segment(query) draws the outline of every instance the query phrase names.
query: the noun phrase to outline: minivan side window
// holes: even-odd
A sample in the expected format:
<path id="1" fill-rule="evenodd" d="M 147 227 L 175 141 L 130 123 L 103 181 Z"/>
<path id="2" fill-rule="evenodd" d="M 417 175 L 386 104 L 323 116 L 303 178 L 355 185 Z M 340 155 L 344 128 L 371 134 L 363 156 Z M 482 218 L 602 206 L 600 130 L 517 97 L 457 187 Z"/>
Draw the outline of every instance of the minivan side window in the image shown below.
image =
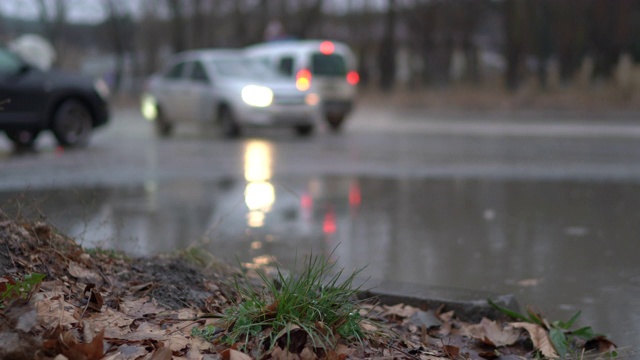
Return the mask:
<path id="1" fill-rule="evenodd" d="M 312 56 L 312 71 L 314 75 L 328 76 L 332 76 L 341 77 L 347 75 L 347 69 L 345 60 L 343 56 L 337 54 L 333 54 L 327 55 L 319 53 L 314 53 Z"/>
<path id="2" fill-rule="evenodd" d="M 294 68 L 293 70 L 294 60 L 292 56 L 285 56 L 287 57 L 282 57 L 278 62 L 277 72 L 280 74 L 287 76 L 293 76 Z"/>
<path id="3" fill-rule="evenodd" d="M 193 66 L 192 69 L 190 78 L 194 81 L 202 83 L 210 83 L 209 78 L 203 65 L 198 61 L 196 61 Z"/>
<path id="4" fill-rule="evenodd" d="M 171 79 L 177 79 L 181 77 L 186 63 L 182 62 L 175 65 L 169 69 L 165 75 L 166 78 Z"/>

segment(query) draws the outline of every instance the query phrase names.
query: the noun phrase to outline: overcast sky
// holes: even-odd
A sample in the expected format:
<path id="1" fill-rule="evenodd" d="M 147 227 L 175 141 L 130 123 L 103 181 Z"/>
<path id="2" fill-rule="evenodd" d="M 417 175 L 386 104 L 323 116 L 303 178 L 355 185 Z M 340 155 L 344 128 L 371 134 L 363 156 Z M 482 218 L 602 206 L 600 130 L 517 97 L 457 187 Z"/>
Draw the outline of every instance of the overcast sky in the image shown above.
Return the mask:
<path id="1" fill-rule="evenodd" d="M 105 16 L 104 8 L 102 2 L 106 0 L 66 0 L 69 2 L 68 15 L 68 21 L 75 22 L 95 23 L 103 20 Z M 36 20 L 39 15 L 37 0 L 0 0 L 0 11 L 3 16 L 24 18 Z M 370 6 L 379 8 L 383 7 L 387 0 L 327 0 L 326 5 L 330 10 L 340 12 L 346 11 L 349 3 L 353 6 L 361 6 L 366 2 Z M 137 1 L 135 0 L 130 0 L 128 4 L 135 10 Z M 48 1 L 53 4 L 51 0 Z"/>

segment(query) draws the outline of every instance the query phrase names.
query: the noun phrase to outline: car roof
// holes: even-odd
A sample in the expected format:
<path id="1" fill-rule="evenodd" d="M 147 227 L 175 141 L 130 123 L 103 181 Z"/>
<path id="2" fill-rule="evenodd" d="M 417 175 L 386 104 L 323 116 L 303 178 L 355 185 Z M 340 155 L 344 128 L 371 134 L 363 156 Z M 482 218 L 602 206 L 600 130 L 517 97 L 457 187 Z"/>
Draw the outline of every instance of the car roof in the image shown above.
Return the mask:
<path id="1" fill-rule="evenodd" d="M 235 58 L 242 57 L 244 53 L 242 50 L 236 49 L 199 49 L 195 50 L 191 50 L 179 53 L 174 55 L 175 60 L 203 60 L 216 59 Z"/>
<path id="2" fill-rule="evenodd" d="M 258 50 L 265 51 L 269 49 L 276 50 L 284 50 L 294 52 L 300 52 L 312 50 L 318 50 L 323 42 L 328 41 L 333 43 L 337 51 L 350 52 L 349 48 L 346 44 L 339 41 L 332 40 L 326 39 L 328 40 L 313 39 L 305 40 L 285 39 L 283 40 L 278 40 L 251 45 L 246 48 L 249 52 Z"/>

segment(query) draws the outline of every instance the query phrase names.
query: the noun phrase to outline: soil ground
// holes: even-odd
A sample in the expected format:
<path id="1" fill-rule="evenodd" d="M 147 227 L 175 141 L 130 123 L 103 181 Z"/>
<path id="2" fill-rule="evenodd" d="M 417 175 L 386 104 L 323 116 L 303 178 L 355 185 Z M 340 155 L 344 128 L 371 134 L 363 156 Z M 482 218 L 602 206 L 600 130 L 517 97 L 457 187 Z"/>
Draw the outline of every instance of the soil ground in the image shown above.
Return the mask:
<path id="1" fill-rule="evenodd" d="M 220 341 L 216 334 L 223 335 L 230 329 L 218 321 L 218 315 L 242 301 L 229 283 L 238 270 L 194 249 L 180 254 L 134 259 L 109 250 L 84 249 L 74 241 L 46 223 L 21 219 L 10 219 L 0 212 L 0 290 L 2 311 L 0 317 L 0 359 L 24 359 L 87 360 L 110 359 L 332 359 L 359 358 L 394 359 L 522 359 L 557 356 L 556 351 L 550 342 L 549 333 L 545 327 L 530 323 L 485 319 L 475 325 L 458 319 L 453 311 L 445 312 L 440 309 L 421 309 L 401 304 L 378 305 L 373 303 L 362 303 L 361 315 L 367 320 L 360 323 L 367 336 L 362 342 L 338 338 L 330 347 L 321 349 L 304 342 L 295 350 L 280 345 L 264 350 L 254 338 L 243 344 L 228 344 Z M 608 339 L 596 337 L 588 341 L 570 342 L 571 350 L 579 354 L 584 350 L 594 358 L 616 347 Z M 209 336 L 203 336 L 212 324 L 219 330 Z M 36 282 L 34 274 L 43 274 Z"/>

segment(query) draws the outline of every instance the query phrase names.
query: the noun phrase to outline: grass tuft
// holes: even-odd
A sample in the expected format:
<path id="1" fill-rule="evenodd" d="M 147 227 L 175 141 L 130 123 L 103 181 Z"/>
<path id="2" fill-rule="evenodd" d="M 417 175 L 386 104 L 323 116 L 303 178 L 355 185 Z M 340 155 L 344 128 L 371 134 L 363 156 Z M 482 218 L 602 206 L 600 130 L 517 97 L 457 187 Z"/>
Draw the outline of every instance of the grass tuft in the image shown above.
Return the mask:
<path id="1" fill-rule="evenodd" d="M 269 277 L 262 271 L 257 271 L 262 287 L 250 286 L 246 273 L 242 277 L 241 281 L 236 277 L 233 285 L 239 296 L 236 306 L 229 308 L 223 315 L 223 320 L 228 326 L 226 337 L 228 344 L 244 343 L 245 348 L 250 340 L 260 339 L 258 341 L 266 351 L 272 349 L 277 342 L 285 349 L 292 349 L 292 342 L 300 342 L 300 329 L 306 336 L 306 342 L 316 348 L 329 349 L 336 345 L 338 339 L 362 342 L 364 334 L 360 323 L 363 319 L 359 311 L 360 306 L 356 296 L 360 290 L 359 286 L 354 288 L 354 279 L 363 269 L 358 270 L 345 277 L 342 270 L 335 271 L 335 263 L 329 261 L 333 252 L 328 257 L 311 255 L 305 259 L 302 271 L 296 274 L 295 265 L 290 277 L 277 266 L 275 279 Z"/>

